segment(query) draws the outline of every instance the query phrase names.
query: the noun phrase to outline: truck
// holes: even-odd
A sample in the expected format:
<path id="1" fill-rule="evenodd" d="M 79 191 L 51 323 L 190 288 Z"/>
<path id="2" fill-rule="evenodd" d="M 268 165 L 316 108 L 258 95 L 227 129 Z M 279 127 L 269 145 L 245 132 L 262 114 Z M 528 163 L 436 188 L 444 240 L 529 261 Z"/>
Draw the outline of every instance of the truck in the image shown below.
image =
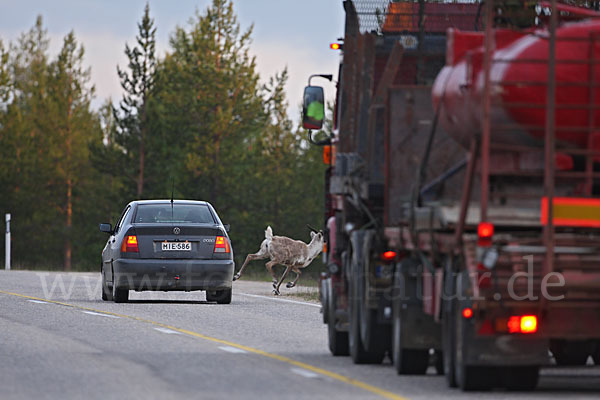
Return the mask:
<path id="1" fill-rule="evenodd" d="M 515 390 L 533 390 L 537 385 L 540 367 L 551 364 L 568 365 L 600 364 L 600 67 L 600 16 L 596 2 L 569 5 L 553 2 L 434 2 L 345 0 L 343 4 L 346 18 L 333 119 L 334 133 L 317 141 L 309 130 L 311 142 L 324 146 L 326 168 L 325 230 L 327 234 L 326 271 L 322 276 L 320 290 L 323 318 L 328 327 L 329 349 L 334 356 L 350 355 L 354 364 L 380 363 L 389 355 L 398 374 L 425 374 L 430 367 L 445 375 L 449 386 L 473 391 L 502 387 Z M 304 96 L 305 128 L 321 129 L 321 121 L 306 119 L 306 111 L 316 92 L 322 104 L 322 88 L 309 84 Z"/>

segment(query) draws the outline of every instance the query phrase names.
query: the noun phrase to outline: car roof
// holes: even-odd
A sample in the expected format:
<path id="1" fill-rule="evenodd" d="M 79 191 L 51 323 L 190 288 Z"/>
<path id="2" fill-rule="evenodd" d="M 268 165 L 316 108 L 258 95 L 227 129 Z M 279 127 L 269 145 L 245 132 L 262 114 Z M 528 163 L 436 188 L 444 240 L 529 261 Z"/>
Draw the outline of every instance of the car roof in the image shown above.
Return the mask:
<path id="1" fill-rule="evenodd" d="M 163 199 L 158 199 L 154 200 L 139 200 L 133 201 L 129 203 L 132 207 L 134 205 L 155 204 L 171 204 L 171 200 Z M 177 204 L 200 205 L 209 205 L 211 204 L 205 201 L 189 200 L 173 200 L 173 204 Z"/>

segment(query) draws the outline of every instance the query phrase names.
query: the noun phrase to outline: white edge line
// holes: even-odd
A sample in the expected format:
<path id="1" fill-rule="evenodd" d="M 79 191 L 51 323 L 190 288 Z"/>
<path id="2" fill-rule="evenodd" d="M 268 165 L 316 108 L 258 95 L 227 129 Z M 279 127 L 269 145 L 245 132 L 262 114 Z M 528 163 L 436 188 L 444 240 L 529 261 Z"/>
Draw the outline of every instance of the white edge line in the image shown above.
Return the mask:
<path id="1" fill-rule="evenodd" d="M 44 301 L 34 300 L 29 299 L 28 301 L 33 303 L 40 304 L 51 304 L 49 303 Z"/>
<path id="2" fill-rule="evenodd" d="M 110 318 L 114 318 L 116 319 L 120 318 L 120 317 L 113 315 L 106 314 L 89 311 L 82 311 L 82 312 L 90 315 L 99 316 Z"/>
<path id="3" fill-rule="evenodd" d="M 303 369 L 299 368 L 291 368 L 290 370 L 294 373 L 304 377 L 307 378 L 315 378 L 319 377 L 319 374 Z"/>
<path id="4" fill-rule="evenodd" d="M 154 329 L 160 332 L 168 334 L 176 334 L 178 335 L 182 333 L 166 328 L 160 327 L 155 327 Z"/>
<path id="5" fill-rule="evenodd" d="M 296 304 L 309 306 L 321 308 L 321 305 L 312 303 L 298 301 L 283 299 L 270 297 L 261 295 L 257 295 L 244 293 L 234 292 L 234 294 L 250 297 L 261 298 L 274 301 L 284 302 Z"/>
<path id="6" fill-rule="evenodd" d="M 218 348 L 224 351 L 231 353 L 236 353 L 243 354 L 248 353 L 244 350 L 229 346 L 219 346 Z"/>

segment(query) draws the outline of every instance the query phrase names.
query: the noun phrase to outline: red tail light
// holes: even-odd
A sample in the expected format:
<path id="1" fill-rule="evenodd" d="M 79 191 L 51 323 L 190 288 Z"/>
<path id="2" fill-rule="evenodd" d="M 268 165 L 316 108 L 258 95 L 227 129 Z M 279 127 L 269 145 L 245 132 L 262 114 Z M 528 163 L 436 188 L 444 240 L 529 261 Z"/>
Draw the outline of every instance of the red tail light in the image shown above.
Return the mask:
<path id="1" fill-rule="evenodd" d="M 473 314 L 473 310 L 470 308 L 464 308 L 462 312 L 462 314 L 465 319 L 469 319 L 472 318 Z"/>
<path id="2" fill-rule="evenodd" d="M 125 236 L 121 248 L 121 252 L 139 252 L 137 237 L 138 236 L 132 235 L 128 236 Z"/>
<path id="3" fill-rule="evenodd" d="M 217 236 L 215 240 L 214 254 L 215 253 L 230 253 L 230 247 L 229 242 L 225 237 L 221 236 Z"/>
<path id="4" fill-rule="evenodd" d="M 519 333 L 528 334 L 537 332 L 538 324 L 536 316 L 532 315 L 526 315 L 524 316 L 511 316 L 508 320 L 507 324 L 509 333 Z"/>
<path id="5" fill-rule="evenodd" d="M 394 251 L 387 251 L 383 253 L 382 252 L 381 257 L 382 261 L 388 261 L 386 262 L 392 261 L 397 257 L 397 253 Z"/>
<path id="6" fill-rule="evenodd" d="M 478 226 L 478 245 L 482 247 L 487 247 L 491 246 L 492 242 L 492 238 L 494 233 L 494 225 L 488 222 L 481 222 Z"/>

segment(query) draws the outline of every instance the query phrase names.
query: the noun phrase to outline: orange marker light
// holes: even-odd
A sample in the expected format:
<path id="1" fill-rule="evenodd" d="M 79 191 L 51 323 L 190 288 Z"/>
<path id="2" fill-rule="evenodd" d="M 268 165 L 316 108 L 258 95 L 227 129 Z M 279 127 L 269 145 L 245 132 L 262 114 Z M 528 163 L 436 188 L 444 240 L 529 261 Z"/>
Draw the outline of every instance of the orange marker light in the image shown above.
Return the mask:
<path id="1" fill-rule="evenodd" d="M 338 43 L 331 43 L 330 45 L 330 49 L 335 50 L 339 50 L 341 49 L 341 45 Z"/>
<path id="2" fill-rule="evenodd" d="M 329 165 L 332 163 L 332 155 L 331 146 L 324 146 L 323 149 L 323 160 L 324 164 Z"/>
<path id="3" fill-rule="evenodd" d="M 473 310 L 470 308 L 464 308 L 462 312 L 462 314 L 465 319 L 469 319 L 472 318 L 473 314 Z"/>

